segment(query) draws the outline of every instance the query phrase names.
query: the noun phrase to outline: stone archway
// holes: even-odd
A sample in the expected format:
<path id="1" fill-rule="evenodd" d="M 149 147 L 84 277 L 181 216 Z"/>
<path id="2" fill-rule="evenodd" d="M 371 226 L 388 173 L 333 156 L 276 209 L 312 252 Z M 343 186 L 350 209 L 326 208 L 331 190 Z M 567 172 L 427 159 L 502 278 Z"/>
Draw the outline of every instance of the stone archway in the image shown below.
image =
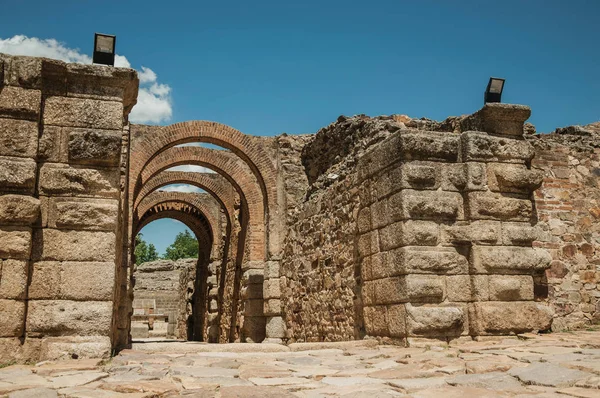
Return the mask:
<path id="1" fill-rule="evenodd" d="M 193 269 L 185 268 L 176 271 L 174 275 L 178 276 L 179 288 L 174 297 L 178 302 L 178 311 L 176 315 L 177 336 L 191 340 L 205 341 L 210 334 L 208 328 L 214 328 L 217 324 L 210 324 L 209 305 L 211 298 L 209 291 L 212 287 L 212 283 L 208 278 L 214 273 L 210 266 L 212 260 L 223 257 L 221 231 L 224 217 L 217 202 L 206 194 L 155 191 L 144 198 L 136 210 L 136 217 L 139 221 L 134 233 L 136 233 L 151 222 L 165 218 L 177 220 L 185 224 L 194 234 L 198 242 L 199 250 L 197 261 Z M 132 275 L 133 291 L 137 291 L 136 286 L 136 277 Z M 163 301 L 172 302 L 172 297 L 163 299 Z M 129 297 L 133 302 L 135 292 Z M 228 221 L 225 229 L 230 230 Z M 170 270 L 166 275 L 173 275 Z"/>

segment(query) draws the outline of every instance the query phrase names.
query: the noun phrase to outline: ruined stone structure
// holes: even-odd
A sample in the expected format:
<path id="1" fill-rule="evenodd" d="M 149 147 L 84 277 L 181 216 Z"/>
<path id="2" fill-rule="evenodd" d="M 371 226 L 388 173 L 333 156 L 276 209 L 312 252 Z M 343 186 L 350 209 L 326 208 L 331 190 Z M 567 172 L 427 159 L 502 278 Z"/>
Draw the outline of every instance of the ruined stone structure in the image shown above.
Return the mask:
<path id="1" fill-rule="evenodd" d="M 257 342 L 336 341 L 372 338 L 396 344 L 410 344 L 421 338 L 450 340 L 542 330 L 581 327 L 600 320 L 600 280 L 597 219 L 600 215 L 598 125 L 564 129 L 548 135 L 532 135 L 526 106 L 489 104 L 474 114 L 438 122 L 395 115 L 387 117 L 342 117 L 313 135 L 256 137 L 215 122 L 193 121 L 158 127 L 129 124 L 127 117 L 136 101 L 138 81 L 134 70 L 69 64 L 45 59 L 0 55 L 0 357 L 21 360 L 105 355 L 130 344 L 132 332 L 153 308 L 176 314 L 167 321 L 178 338 L 212 342 Z M 134 264 L 133 249 L 136 234 L 149 222 L 168 217 L 186 223 L 198 240 L 201 254 L 178 274 L 178 290 L 165 299 Z M 201 187 L 207 193 L 193 194 L 160 191 L 163 187 L 177 182 Z M 169 170 L 180 165 L 205 166 L 216 173 L 196 173 Z M 222 150 L 205 147 L 202 143 L 220 146 Z"/>

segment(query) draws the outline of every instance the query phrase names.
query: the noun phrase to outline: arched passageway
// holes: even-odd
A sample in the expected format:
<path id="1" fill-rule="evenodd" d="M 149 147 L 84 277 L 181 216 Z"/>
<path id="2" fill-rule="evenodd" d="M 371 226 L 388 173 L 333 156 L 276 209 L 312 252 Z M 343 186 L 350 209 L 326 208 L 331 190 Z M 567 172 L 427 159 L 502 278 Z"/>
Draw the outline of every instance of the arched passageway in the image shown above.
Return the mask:
<path id="1" fill-rule="evenodd" d="M 157 191 L 147 196 L 139 208 L 139 222 L 135 230 L 136 234 L 147 225 L 155 221 L 167 218 L 180 221 L 192 231 L 198 243 L 198 258 L 191 262 L 158 264 L 157 270 L 149 269 L 142 264 L 133 275 L 133 293 L 134 313 L 132 322 L 138 321 L 143 316 L 136 316 L 135 312 L 140 310 L 140 304 L 148 303 L 147 298 L 155 298 L 151 303 L 158 314 L 149 318 L 168 321 L 171 328 L 169 335 L 180 339 L 206 341 L 210 332 L 207 318 L 210 300 L 209 292 L 212 287 L 210 276 L 215 272 L 211 270 L 211 260 L 222 256 L 220 244 L 223 240 L 220 232 L 224 219 L 216 202 L 206 194 L 198 194 Z M 151 287 L 156 291 L 140 291 L 137 280 L 141 277 L 148 279 L 148 271 L 159 273 Z M 168 292 L 156 292 L 161 289 L 161 283 L 167 287 Z M 163 311 L 166 307 L 171 311 Z M 137 335 L 132 337 L 145 337 Z"/>
<path id="2" fill-rule="evenodd" d="M 279 211 L 280 202 L 277 195 L 276 170 L 274 162 L 260 142 L 230 127 L 213 122 L 195 121 L 164 127 L 132 126 L 128 190 L 129 203 L 130 241 L 133 245 L 135 234 L 148 223 L 166 217 L 185 221 L 196 236 L 200 245 L 206 249 L 199 254 L 198 269 L 207 271 L 199 273 L 199 284 L 194 290 L 200 295 L 205 293 L 203 315 L 198 317 L 197 325 L 203 323 L 203 338 L 214 342 L 247 341 L 261 342 L 267 335 L 266 330 L 267 316 L 281 315 L 275 310 L 265 315 L 262 295 L 265 263 L 278 257 L 278 234 L 275 221 Z M 174 184 L 185 184 L 205 190 L 204 195 L 164 191 L 165 187 Z M 211 169 L 213 173 L 169 170 L 177 166 L 199 166 Z M 207 143 L 220 146 L 227 150 L 216 150 L 192 144 Z M 212 199 L 209 209 L 203 198 Z M 210 251 L 206 248 L 210 240 Z"/>

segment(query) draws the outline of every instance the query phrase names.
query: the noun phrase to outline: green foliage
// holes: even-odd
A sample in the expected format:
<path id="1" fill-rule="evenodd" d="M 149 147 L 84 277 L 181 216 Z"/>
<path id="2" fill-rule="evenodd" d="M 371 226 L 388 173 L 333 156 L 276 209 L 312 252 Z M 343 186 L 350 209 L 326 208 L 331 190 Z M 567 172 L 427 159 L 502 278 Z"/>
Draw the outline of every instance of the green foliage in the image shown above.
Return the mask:
<path id="1" fill-rule="evenodd" d="M 136 237 L 135 249 L 134 250 L 137 265 L 147 262 L 158 260 L 159 256 L 155 247 L 152 243 L 149 244 L 142 238 L 143 236 L 140 232 Z"/>
<path id="2" fill-rule="evenodd" d="M 163 257 L 164 259 L 175 260 L 186 258 L 198 258 L 199 248 L 198 242 L 196 239 L 188 230 L 183 231 L 185 232 L 180 232 L 176 237 L 174 243 L 167 247 L 165 254 Z"/>

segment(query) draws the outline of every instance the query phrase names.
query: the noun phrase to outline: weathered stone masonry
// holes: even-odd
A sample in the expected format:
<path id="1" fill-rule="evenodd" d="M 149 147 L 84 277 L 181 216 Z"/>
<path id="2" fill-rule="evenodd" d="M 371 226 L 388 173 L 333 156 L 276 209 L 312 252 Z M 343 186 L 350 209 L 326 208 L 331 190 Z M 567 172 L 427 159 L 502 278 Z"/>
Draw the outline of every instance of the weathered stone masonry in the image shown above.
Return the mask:
<path id="1" fill-rule="evenodd" d="M 121 266 L 117 239 L 122 235 L 120 169 L 121 146 L 124 122 L 136 99 L 138 82 L 134 70 L 112 69 L 70 64 L 45 59 L 0 56 L 0 203 L 0 257 L 3 261 L 0 288 L 0 342 L 2 356 L 30 359 L 60 357 L 65 346 L 76 346 L 75 352 L 110 352 L 116 270 Z"/>
<path id="2" fill-rule="evenodd" d="M 0 55 L 0 358 L 24 360 L 105 355 L 130 343 L 136 284 L 133 248 L 136 233 L 148 223 L 168 216 L 188 224 L 200 243 L 200 256 L 179 276 L 179 294 L 159 295 L 142 282 L 136 287 L 158 298 L 172 314 L 177 301 L 179 312 L 170 329 L 179 337 L 212 342 L 260 342 L 327 341 L 369 338 L 406 345 L 420 338 L 453 339 L 539 330 L 584 327 L 599 320 L 600 280 L 597 219 L 600 215 L 598 125 L 560 129 L 549 135 L 528 135 L 534 126 L 523 124 L 531 112 L 526 106 L 489 104 L 474 114 L 437 122 L 397 115 L 373 118 L 363 116 L 343 117 L 312 136 L 253 137 L 216 122 L 192 121 L 165 127 L 130 125 L 126 118 L 136 101 L 138 81 L 134 70 L 96 66 L 70 65 L 51 60 Z M 162 186 L 184 182 L 207 190 L 205 195 L 161 192 Z M 168 168 L 186 164 L 209 167 L 218 174 L 174 172 Z M 217 144 L 226 150 L 180 145 L 197 142 Z"/>

